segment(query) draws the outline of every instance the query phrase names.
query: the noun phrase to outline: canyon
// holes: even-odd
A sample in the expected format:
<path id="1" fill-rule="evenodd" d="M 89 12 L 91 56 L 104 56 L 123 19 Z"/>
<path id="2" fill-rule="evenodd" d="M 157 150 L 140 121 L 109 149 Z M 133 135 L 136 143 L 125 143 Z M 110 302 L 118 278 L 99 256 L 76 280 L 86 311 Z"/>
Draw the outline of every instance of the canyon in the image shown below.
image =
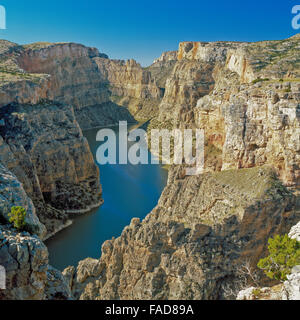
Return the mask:
<path id="1" fill-rule="evenodd" d="M 232 285 L 237 277 L 237 269 L 247 260 L 254 266 L 266 253 L 268 238 L 276 234 L 287 233 L 300 219 L 299 193 L 300 179 L 300 34 L 288 39 L 253 43 L 223 42 L 181 42 L 178 51 L 164 52 L 151 66 L 144 68 L 134 60 L 112 60 L 96 49 L 73 43 L 38 43 L 22 46 L 5 40 L 0 41 L 0 166 L 1 189 L 0 264 L 7 268 L 8 280 L 7 290 L 0 292 L 1 299 L 225 299 L 225 287 Z M 186 165 L 170 166 L 168 182 L 157 205 L 142 222 L 135 217 L 119 237 L 104 242 L 100 259 L 88 258 L 60 272 L 49 265 L 47 249 L 42 241 L 71 223 L 72 216 L 84 213 L 103 202 L 99 171 L 82 130 L 116 124 L 121 120 L 135 123 L 139 121 L 148 122 L 148 130 L 155 128 L 179 129 L 196 128 L 205 130 L 205 173 L 195 176 L 186 176 Z M 12 205 L 22 205 L 28 212 L 27 230 L 19 234 L 8 225 L 7 215 Z M 261 285 L 268 285 L 269 281 L 261 274 Z"/>

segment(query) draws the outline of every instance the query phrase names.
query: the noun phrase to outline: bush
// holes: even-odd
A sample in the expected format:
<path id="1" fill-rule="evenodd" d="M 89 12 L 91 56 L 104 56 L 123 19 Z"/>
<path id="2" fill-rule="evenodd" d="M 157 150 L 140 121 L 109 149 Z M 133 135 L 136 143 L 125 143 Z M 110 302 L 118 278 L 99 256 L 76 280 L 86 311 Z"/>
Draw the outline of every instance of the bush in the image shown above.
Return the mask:
<path id="1" fill-rule="evenodd" d="M 23 207 L 19 206 L 15 206 L 11 208 L 11 212 L 8 214 L 9 218 L 9 222 L 13 223 L 15 229 L 16 228 L 18 230 L 23 230 L 26 224 L 25 220 L 27 212 L 26 211 Z"/>
<path id="2" fill-rule="evenodd" d="M 273 240 L 271 237 L 268 241 L 269 256 L 260 260 L 257 265 L 269 278 L 283 281 L 286 280 L 286 276 L 291 273 L 291 269 L 295 266 L 300 264 L 300 242 L 295 239 L 289 238 L 287 234 L 282 236 L 278 235 L 275 236 Z"/>

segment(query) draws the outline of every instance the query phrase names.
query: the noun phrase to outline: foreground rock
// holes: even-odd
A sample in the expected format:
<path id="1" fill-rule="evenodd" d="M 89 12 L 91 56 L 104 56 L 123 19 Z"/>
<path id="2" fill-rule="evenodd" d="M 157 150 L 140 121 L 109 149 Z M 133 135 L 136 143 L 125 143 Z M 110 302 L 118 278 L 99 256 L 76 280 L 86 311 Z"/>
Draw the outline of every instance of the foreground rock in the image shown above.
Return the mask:
<path id="1" fill-rule="evenodd" d="M 36 214 L 35 208 L 31 200 L 27 195 L 24 190 L 22 185 L 17 179 L 10 171 L 0 164 L 0 222 L 5 223 L 9 223 L 9 217 L 8 215 L 11 211 L 12 206 L 20 206 L 26 209 L 27 214 L 25 220 L 27 230 L 31 232 L 36 234 L 41 237 L 44 237 L 46 233 L 46 229 L 44 225 L 40 222 Z"/>
<path id="2" fill-rule="evenodd" d="M 24 232 L 20 233 L 15 232 L 4 226 L 0 226 L 0 264 L 5 268 L 6 274 L 6 290 L 0 290 L 0 300 L 27 300 L 60 299 L 72 299 L 72 297 L 65 280 L 59 271 L 54 269 L 48 265 L 48 251 L 46 247 L 37 236 L 32 236 L 28 233 Z"/>
<path id="3" fill-rule="evenodd" d="M 299 209 L 295 197 L 283 187 L 270 168 L 259 168 L 236 170 L 190 177 L 184 177 L 184 168 L 178 167 L 170 171 L 168 185 L 163 192 L 157 207 L 141 222 L 137 219 L 133 219 L 130 226 L 126 227 L 119 238 L 106 241 L 103 245 L 101 258 L 97 260 L 83 260 L 76 270 L 72 268 L 65 271 L 72 285 L 72 291 L 77 298 L 84 299 L 219 299 L 223 297 L 223 288 L 237 278 L 236 268 L 248 259 L 253 267 L 265 252 L 268 238 L 276 233 L 285 233 L 299 218 Z"/>
<path id="4" fill-rule="evenodd" d="M 6 288 L 0 291 L 0 300 L 27 300 L 58 299 L 72 299 L 72 295 L 65 279 L 60 272 L 48 265 L 48 250 L 39 237 L 44 237 L 46 231 L 45 227 L 39 220 L 32 202 L 25 192 L 22 185 L 12 173 L 6 168 L 0 165 L 0 187 L 1 191 L 0 204 L 1 209 L 0 222 L 0 263 L 1 269 L 5 271 L 5 277 L 4 281 Z M 21 206 L 25 208 L 27 212 L 24 229 L 27 231 L 18 232 L 8 221 L 7 214 L 10 210 L 12 206 Z"/>

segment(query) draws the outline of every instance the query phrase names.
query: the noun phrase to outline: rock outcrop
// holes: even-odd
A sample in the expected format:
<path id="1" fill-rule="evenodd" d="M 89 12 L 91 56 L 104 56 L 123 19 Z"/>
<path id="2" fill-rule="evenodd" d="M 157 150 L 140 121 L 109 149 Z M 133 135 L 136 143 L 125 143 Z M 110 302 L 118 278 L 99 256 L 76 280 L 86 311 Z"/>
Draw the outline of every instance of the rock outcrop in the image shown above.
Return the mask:
<path id="1" fill-rule="evenodd" d="M 2 273 L 1 275 L 6 288 L 0 288 L 0 300 L 25 300 L 62 299 L 64 300 L 73 298 L 66 280 L 60 272 L 52 267 L 48 263 L 48 251 L 46 247 L 40 239 L 44 237 L 46 232 L 46 228 L 39 220 L 32 202 L 25 192 L 22 185 L 12 173 L 6 168 L 0 165 L 0 192 L 1 196 L 0 203 L 1 210 L 0 221 L 0 264 Z M 25 226 L 23 231 L 18 231 L 9 223 L 7 214 L 13 206 L 21 206 L 26 209 Z"/>
<path id="2" fill-rule="evenodd" d="M 199 176 L 185 177 L 181 167 L 170 170 L 168 184 L 162 194 L 157 207 L 141 223 L 139 219 L 133 219 L 130 226 L 126 227 L 119 238 L 107 241 L 103 244 L 101 259 L 81 261 L 77 269 L 68 270 L 69 279 L 71 274 L 72 291 L 77 298 L 84 299 L 220 299 L 223 295 L 223 286 L 237 277 L 234 268 L 248 259 L 254 266 L 265 251 L 268 238 L 274 234 L 286 232 L 299 218 L 300 211 L 294 196 L 279 182 L 270 168 L 259 168 L 231 170 L 218 173 L 209 173 Z"/>
<path id="3" fill-rule="evenodd" d="M 48 265 L 48 251 L 46 247 L 37 236 L 33 236 L 26 232 L 17 233 L 6 226 L 0 226 L 0 264 L 5 270 L 5 282 L 6 286 L 5 290 L 0 290 L 0 300 L 57 300 L 68 300 L 73 298 L 71 294 L 66 281 L 59 271 Z"/>
<path id="4" fill-rule="evenodd" d="M 19 206 L 24 207 L 27 213 L 25 220 L 26 228 L 31 232 L 36 234 L 41 237 L 44 237 L 46 233 L 46 229 L 44 225 L 40 223 L 40 222 L 36 214 L 36 211 L 31 199 L 27 195 L 22 185 L 14 175 L 6 168 L 0 164 L 0 222 L 7 223 L 9 222 L 9 218 L 8 214 L 10 213 L 12 206 Z"/>

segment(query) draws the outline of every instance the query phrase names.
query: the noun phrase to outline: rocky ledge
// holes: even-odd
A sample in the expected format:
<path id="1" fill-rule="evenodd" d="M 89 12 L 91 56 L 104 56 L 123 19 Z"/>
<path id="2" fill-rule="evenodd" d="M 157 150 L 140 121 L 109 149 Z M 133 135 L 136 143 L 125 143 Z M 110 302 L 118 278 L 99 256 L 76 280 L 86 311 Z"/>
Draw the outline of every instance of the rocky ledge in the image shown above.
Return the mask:
<path id="1" fill-rule="evenodd" d="M 74 297 L 82 299 L 224 299 L 224 288 L 235 281 L 237 267 L 248 260 L 253 267 L 265 252 L 268 238 L 275 234 L 287 232 L 299 219 L 299 200 L 280 183 L 272 169 L 267 167 L 226 171 L 218 173 L 208 173 L 200 176 L 186 177 L 181 166 L 170 170 L 168 183 L 157 206 L 142 222 L 138 219 L 133 219 L 130 225 L 124 229 L 120 237 L 104 242 L 100 259 L 87 259 L 80 262 L 77 268 L 69 267 L 63 272 L 69 280 Z"/>

